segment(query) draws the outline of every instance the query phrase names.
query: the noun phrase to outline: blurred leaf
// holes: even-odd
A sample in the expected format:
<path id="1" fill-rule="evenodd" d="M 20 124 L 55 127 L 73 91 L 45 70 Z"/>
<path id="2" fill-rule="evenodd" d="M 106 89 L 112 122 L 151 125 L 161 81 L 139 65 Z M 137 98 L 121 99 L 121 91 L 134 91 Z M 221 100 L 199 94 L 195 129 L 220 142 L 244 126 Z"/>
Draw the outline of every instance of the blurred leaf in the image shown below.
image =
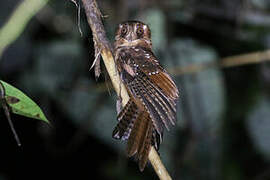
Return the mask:
<path id="1" fill-rule="evenodd" d="M 270 136 L 269 130 L 270 128 L 270 123 L 269 119 L 270 115 L 270 99 L 268 96 L 264 95 L 259 100 L 251 111 L 251 112 L 248 117 L 247 124 L 248 130 L 251 137 L 254 143 L 256 148 L 269 160 L 270 160 L 270 140 L 269 142 Z"/>
<path id="2" fill-rule="evenodd" d="M 72 40 L 65 41 L 53 41 L 49 43 L 40 44 L 37 48 L 39 49 L 35 53 L 35 61 L 33 65 L 33 70 L 26 72 L 22 77 L 21 75 L 20 83 L 24 85 L 31 94 L 42 93 L 46 94 L 58 101 L 62 98 L 60 94 L 63 90 L 72 88 L 74 81 L 78 76 L 82 75 L 83 70 L 88 69 L 84 67 L 89 64 L 86 64 L 82 55 L 82 49 L 81 45 L 76 42 Z"/>
<path id="3" fill-rule="evenodd" d="M 124 149 L 121 142 L 116 140 L 112 140 L 112 131 L 117 123 L 116 116 L 115 101 L 114 97 L 109 95 L 108 91 L 99 91 L 93 87 L 95 87 L 93 83 L 87 79 L 83 78 L 79 78 L 73 88 L 72 92 L 66 92 L 61 94 L 62 99 L 59 99 L 59 105 L 68 116 L 76 125 L 81 127 L 86 130 L 90 134 L 98 139 L 102 140 L 102 142 L 106 143 L 116 149 Z"/>
<path id="4" fill-rule="evenodd" d="M 165 45 L 167 40 L 166 31 L 166 18 L 164 14 L 160 9 L 156 8 L 152 8 L 144 12 L 144 16 L 142 16 L 146 18 L 143 20 L 150 26 L 151 32 L 151 37 L 152 39 L 154 52 L 158 52 L 159 51 L 164 50 L 164 43 Z"/>
<path id="5" fill-rule="evenodd" d="M 174 160 L 176 156 L 184 157 L 180 163 L 185 168 L 177 169 L 175 173 L 179 173 L 179 176 L 184 177 L 188 177 L 192 176 L 194 168 L 199 170 L 201 179 L 218 179 L 217 176 L 219 169 L 218 163 L 221 156 L 221 147 L 216 145 L 220 143 L 221 132 L 220 129 L 225 106 L 224 87 L 223 78 L 220 70 L 216 68 L 212 68 L 193 74 L 186 74 L 175 78 L 177 86 L 180 92 L 179 107 L 177 111 L 178 121 L 178 126 L 186 127 L 190 129 L 192 138 L 187 141 L 186 145 L 179 147 L 179 149 L 175 149 L 176 154 L 171 154 L 169 162 L 174 163 L 175 168 L 179 166 Z M 212 48 L 191 39 L 177 39 L 170 43 L 166 57 L 166 64 L 170 67 L 185 67 L 193 64 L 214 63 L 215 60 L 218 59 L 216 51 Z M 166 139 L 163 144 L 169 143 L 170 145 L 179 141 L 179 139 L 165 137 Z M 169 152 L 165 153 L 161 153 L 165 156 L 170 153 L 170 149 L 174 149 L 168 145 L 168 148 L 163 146 Z M 173 165 L 169 165 L 166 167 L 170 167 Z M 182 151 L 185 154 L 181 154 Z M 183 175 L 184 172 L 187 175 Z"/>
<path id="6" fill-rule="evenodd" d="M 225 103 L 224 90 L 224 85 L 222 75 L 220 70 L 216 68 L 212 68 L 196 73 L 192 74 L 184 75 L 176 79 L 177 85 L 180 91 L 180 107 L 178 112 L 179 116 L 177 117 L 183 117 L 184 121 L 189 120 L 193 129 L 195 134 L 205 134 L 206 132 L 211 133 L 215 133 L 215 131 L 219 130 L 221 123 L 221 118 L 223 114 L 224 110 Z M 179 39 L 171 43 L 169 54 L 167 56 L 168 60 L 167 64 L 171 67 L 179 66 L 184 67 L 188 66 L 192 64 L 197 64 L 212 63 L 218 58 L 215 50 L 190 39 Z M 182 118 L 178 120 L 183 121 Z M 186 122 L 179 122 L 184 123 Z"/>
<path id="7" fill-rule="evenodd" d="M 5 95 L 6 101 L 10 107 L 13 113 L 28 117 L 44 121 L 48 123 L 50 123 L 49 122 L 38 105 L 22 92 L 18 89 L 0 80 L 0 83 L 4 86 L 5 90 Z"/>
<path id="8" fill-rule="evenodd" d="M 265 9 L 266 9 L 270 7 L 270 3 L 269 0 L 251 0 L 250 3 L 256 7 L 258 8 Z"/>
<path id="9" fill-rule="evenodd" d="M 48 0 L 23 0 L 25 1 L 21 1 L 21 2 L 14 11 L 10 18 L 2 28 L 0 28 L 0 37 L 1 41 L 0 46 L 0 55 L 1 57 L 2 53 L 5 49 L 9 45 L 16 40 L 23 31 L 25 27 L 31 18 L 42 8 L 47 4 Z"/>

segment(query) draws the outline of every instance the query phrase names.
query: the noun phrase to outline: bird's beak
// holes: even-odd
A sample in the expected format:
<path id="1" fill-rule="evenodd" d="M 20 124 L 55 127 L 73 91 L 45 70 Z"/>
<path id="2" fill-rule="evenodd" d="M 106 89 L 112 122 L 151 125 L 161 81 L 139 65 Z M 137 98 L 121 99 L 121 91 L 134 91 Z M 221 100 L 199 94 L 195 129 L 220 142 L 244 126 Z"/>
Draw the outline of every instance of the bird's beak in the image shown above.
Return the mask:
<path id="1" fill-rule="evenodd" d="M 130 32 L 126 37 L 126 38 L 128 42 L 132 42 L 135 38 L 135 36 L 133 32 Z"/>

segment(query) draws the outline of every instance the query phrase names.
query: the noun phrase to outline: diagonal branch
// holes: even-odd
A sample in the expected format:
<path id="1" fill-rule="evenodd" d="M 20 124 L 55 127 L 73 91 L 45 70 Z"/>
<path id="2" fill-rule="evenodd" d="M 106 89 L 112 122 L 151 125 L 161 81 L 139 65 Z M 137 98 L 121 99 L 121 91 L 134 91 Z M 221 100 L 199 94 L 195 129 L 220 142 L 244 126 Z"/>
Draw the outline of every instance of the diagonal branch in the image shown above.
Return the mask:
<path id="1" fill-rule="evenodd" d="M 102 57 L 106 68 L 112 82 L 114 88 L 118 96 L 122 97 L 123 101 L 123 105 L 124 105 L 128 102 L 129 98 L 129 97 L 124 85 L 122 84 L 117 70 L 116 70 L 113 56 L 108 39 L 107 39 L 103 24 L 102 23 L 101 17 L 101 13 L 98 8 L 95 0 L 82 0 L 83 4 L 86 14 L 88 23 L 92 31 L 94 44 L 96 49 L 95 50 L 100 53 Z M 119 94 L 120 92 L 120 88 L 121 90 L 121 94 Z"/>
<path id="2" fill-rule="evenodd" d="M 129 98 L 128 94 L 125 87 L 122 83 L 120 79 L 119 75 L 116 69 L 116 65 L 115 64 L 114 59 L 110 46 L 110 44 L 107 38 L 101 18 L 102 16 L 100 11 L 95 0 L 82 0 L 85 11 L 87 18 L 88 23 L 91 29 L 93 34 L 93 38 L 97 52 L 100 52 L 104 62 L 106 68 L 112 82 L 114 88 L 118 96 L 122 97 L 122 104 L 124 105 L 128 102 Z M 171 179 L 158 154 L 154 148 L 152 147 L 149 154 L 149 159 L 155 171 L 161 180 L 167 180 Z"/>

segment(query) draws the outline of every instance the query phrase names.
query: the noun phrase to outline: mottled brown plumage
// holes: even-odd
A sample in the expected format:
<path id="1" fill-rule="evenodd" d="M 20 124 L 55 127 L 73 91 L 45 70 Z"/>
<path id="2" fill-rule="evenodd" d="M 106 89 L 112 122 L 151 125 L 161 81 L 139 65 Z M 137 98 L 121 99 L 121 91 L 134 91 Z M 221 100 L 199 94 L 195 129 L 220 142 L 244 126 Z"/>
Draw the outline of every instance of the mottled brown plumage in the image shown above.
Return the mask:
<path id="1" fill-rule="evenodd" d="M 119 122 L 113 132 L 113 137 L 117 139 L 128 140 L 127 145 L 127 155 L 130 157 L 135 155 L 139 162 L 139 167 L 142 172 L 148 160 L 148 155 L 152 144 L 158 151 L 160 142 L 162 142 L 164 127 L 169 130 L 171 126 L 176 124 L 176 103 L 179 96 L 178 90 L 172 79 L 159 63 L 152 51 L 151 33 L 149 27 L 144 23 L 136 21 L 129 21 L 119 25 L 116 34 L 114 48 L 114 52 L 116 63 L 121 79 L 129 93 L 130 99 L 120 112 L 117 118 Z"/>

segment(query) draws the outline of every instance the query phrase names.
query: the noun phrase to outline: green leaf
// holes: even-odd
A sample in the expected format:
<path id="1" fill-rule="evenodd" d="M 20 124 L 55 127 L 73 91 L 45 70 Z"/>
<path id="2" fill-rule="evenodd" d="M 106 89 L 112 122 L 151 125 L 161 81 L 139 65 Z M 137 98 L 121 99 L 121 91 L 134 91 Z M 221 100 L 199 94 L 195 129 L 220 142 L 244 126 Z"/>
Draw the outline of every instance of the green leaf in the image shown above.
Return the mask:
<path id="1" fill-rule="evenodd" d="M 4 82 L 0 80 L 0 82 L 3 86 L 5 90 L 5 99 L 7 103 L 10 107 L 13 113 L 28 117 L 44 121 L 48 123 L 50 123 L 49 122 L 40 108 L 36 103 L 23 93 L 23 92 L 7 83 Z"/>

